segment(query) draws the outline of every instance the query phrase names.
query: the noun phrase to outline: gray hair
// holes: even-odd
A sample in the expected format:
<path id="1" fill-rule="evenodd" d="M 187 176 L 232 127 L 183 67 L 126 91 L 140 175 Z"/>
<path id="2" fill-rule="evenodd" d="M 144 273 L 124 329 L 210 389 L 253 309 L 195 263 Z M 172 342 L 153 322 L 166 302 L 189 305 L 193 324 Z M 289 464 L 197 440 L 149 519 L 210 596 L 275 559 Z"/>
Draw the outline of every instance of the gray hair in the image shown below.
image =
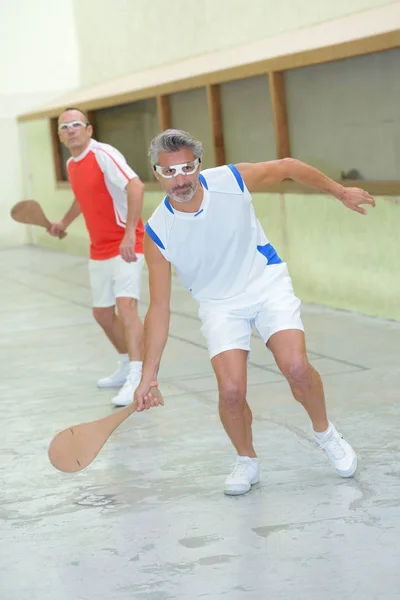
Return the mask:
<path id="1" fill-rule="evenodd" d="M 192 135 L 182 130 L 168 129 L 156 136 L 151 142 L 149 148 L 148 155 L 153 166 L 158 164 L 160 152 L 176 152 L 182 149 L 187 148 L 191 150 L 196 158 L 201 158 L 203 154 L 203 150 L 201 142 L 192 137 Z"/>

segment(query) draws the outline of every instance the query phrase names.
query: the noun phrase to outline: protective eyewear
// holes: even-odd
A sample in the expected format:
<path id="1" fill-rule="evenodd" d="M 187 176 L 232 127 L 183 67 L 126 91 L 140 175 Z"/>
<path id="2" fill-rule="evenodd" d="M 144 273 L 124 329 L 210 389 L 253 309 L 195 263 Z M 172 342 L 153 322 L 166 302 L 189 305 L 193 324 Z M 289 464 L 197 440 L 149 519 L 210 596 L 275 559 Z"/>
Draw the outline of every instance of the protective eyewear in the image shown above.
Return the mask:
<path id="1" fill-rule="evenodd" d="M 180 174 L 185 175 L 190 175 L 195 173 L 199 166 L 201 162 L 201 158 L 196 158 L 195 160 L 185 163 L 175 165 L 163 166 L 158 165 L 154 165 L 154 170 L 162 176 L 162 177 L 167 179 L 175 177 Z"/>
<path id="2" fill-rule="evenodd" d="M 87 123 L 85 123 L 81 121 L 74 121 L 66 123 L 61 123 L 58 127 L 58 132 L 67 132 L 70 128 L 74 131 L 76 131 L 82 128 L 87 126 Z"/>

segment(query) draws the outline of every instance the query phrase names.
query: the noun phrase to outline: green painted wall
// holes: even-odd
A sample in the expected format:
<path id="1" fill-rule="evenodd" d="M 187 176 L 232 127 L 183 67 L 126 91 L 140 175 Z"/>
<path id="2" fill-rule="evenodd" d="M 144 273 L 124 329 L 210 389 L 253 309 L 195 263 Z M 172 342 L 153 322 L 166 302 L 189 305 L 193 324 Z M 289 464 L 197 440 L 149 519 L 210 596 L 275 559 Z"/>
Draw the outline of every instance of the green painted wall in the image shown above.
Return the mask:
<path id="1" fill-rule="evenodd" d="M 287 195 L 283 198 L 273 195 L 259 195 L 255 201 L 255 208 L 268 236 L 277 247 L 279 253 L 288 263 L 296 292 L 303 301 L 392 319 L 400 320 L 400 263 L 397 258 L 400 254 L 400 238 L 397 233 L 400 216 L 400 205 L 392 198 L 376 197 L 376 208 L 368 209 L 368 216 L 363 216 L 347 209 L 339 202 L 330 196 L 310 195 Z"/>
<path id="2" fill-rule="evenodd" d="M 354 213 L 330 196 L 310 195 L 298 195 L 256 194 L 253 199 L 256 213 L 266 232 L 267 236 L 275 246 L 282 259 L 288 262 L 296 293 L 303 301 L 400 321 L 400 261 L 396 259 L 400 254 L 400 237 L 398 233 L 398 223 L 400 219 L 400 205 L 390 198 L 376 198 L 377 207 L 364 216 Z M 163 197 L 157 193 L 147 193 L 145 204 L 145 218 L 149 216 Z"/>

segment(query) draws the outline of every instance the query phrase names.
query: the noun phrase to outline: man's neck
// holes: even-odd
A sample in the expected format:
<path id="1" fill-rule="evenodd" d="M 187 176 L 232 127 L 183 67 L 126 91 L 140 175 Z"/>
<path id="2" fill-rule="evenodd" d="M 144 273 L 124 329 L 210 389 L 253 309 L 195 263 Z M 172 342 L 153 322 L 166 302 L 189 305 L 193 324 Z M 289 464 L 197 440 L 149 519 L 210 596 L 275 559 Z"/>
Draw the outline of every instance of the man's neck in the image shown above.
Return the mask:
<path id="1" fill-rule="evenodd" d="M 79 156 L 83 153 L 85 152 L 85 151 L 89 146 L 91 142 L 91 140 L 90 140 L 83 146 L 71 149 L 70 150 L 71 156 L 75 158 Z"/>
<path id="2" fill-rule="evenodd" d="M 174 209 L 180 212 L 191 213 L 195 213 L 199 210 L 203 200 L 204 192 L 203 188 L 200 182 L 199 183 L 198 188 L 195 194 L 191 200 L 187 202 L 179 202 L 174 200 L 169 197 L 169 201 Z"/>

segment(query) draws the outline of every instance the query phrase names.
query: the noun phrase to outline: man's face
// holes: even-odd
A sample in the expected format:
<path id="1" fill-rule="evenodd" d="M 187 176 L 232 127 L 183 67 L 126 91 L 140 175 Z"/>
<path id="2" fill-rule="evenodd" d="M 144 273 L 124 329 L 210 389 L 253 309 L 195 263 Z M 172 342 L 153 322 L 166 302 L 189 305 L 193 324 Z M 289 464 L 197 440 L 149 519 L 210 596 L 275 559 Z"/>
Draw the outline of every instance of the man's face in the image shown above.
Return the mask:
<path id="1" fill-rule="evenodd" d="M 61 114 L 58 120 L 58 132 L 60 141 L 73 153 L 79 152 L 84 150 L 88 144 L 92 135 L 93 130 L 91 125 L 87 125 L 85 116 L 79 110 L 69 110 Z"/>
<path id="2" fill-rule="evenodd" d="M 155 176 L 159 181 L 163 189 L 172 200 L 183 203 L 188 202 L 193 198 L 198 188 L 199 183 L 200 161 L 196 160 L 192 151 L 186 148 L 178 151 L 169 153 L 165 152 L 160 153 L 157 167 L 159 172 L 155 171 Z M 175 167 L 179 165 L 177 169 Z"/>

